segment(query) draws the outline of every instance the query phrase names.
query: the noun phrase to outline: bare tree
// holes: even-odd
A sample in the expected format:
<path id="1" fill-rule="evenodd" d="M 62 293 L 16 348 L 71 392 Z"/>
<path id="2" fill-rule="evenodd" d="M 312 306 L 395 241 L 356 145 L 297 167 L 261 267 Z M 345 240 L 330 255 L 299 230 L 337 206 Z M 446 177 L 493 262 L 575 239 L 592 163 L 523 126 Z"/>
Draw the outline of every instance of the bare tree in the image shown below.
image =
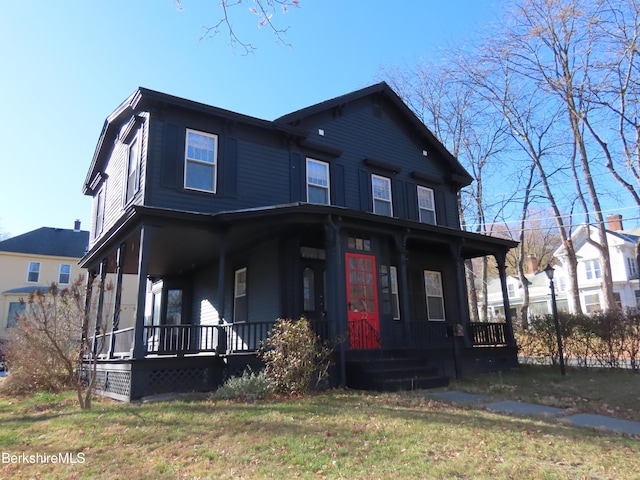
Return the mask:
<path id="1" fill-rule="evenodd" d="M 469 85 L 465 80 L 465 74 L 457 68 L 456 63 L 452 62 L 448 65 L 427 63 L 420 64 L 413 69 L 389 69 L 382 74 L 407 104 L 472 175 L 475 181 L 471 186 L 459 192 L 458 206 L 462 229 L 471 229 L 479 233 L 490 234 L 487 226 L 493 224 L 493 219 L 488 221 L 488 217 L 495 217 L 502 208 L 503 201 L 489 202 L 485 196 L 486 187 L 485 178 L 495 178 L 500 166 L 498 159 L 505 146 L 506 125 L 503 121 Z M 476 274 L 474 265 L 469 259 L 465 265 L 471 319 L 476 322 L 481 318 L 487 318 L 487 303 L 483 302 L 483 313 L 478 310 L 478 297 L 487 298 L 487 291 L 489 264 L 486 258 L 481 262 L 480 274 Z M 481 296 L 476 289 L 476 284 L 481 287 Z"/>
<path id="2" fill-rule="evenodd" d="M 287 13 L 291 7 L 296 8 L 300 6 L 300 0 L 220 0 L 219 5 L 221 12 L 220 18 L 212 25 L 203 27 L 204 31 L 202 39 L 214 37 L 221 32 L 226 32 L 231 47 L 240 47 L 245 54 L 253 53 L 258 48 L 253 44 L 244 40 L 233 20 L 237 8 L 246 5 L 252 5 L 247 9 L 258 18 L 257 27 L 266 29 L 274 35 L 276 42 L 286 46 L 292 46 L 286 39 L 288 28 L 279 26 L 273 19 L 279 13 Z M 174 0 L 174 6 L 180 11 L 184 10 L 183 0 Z"/>

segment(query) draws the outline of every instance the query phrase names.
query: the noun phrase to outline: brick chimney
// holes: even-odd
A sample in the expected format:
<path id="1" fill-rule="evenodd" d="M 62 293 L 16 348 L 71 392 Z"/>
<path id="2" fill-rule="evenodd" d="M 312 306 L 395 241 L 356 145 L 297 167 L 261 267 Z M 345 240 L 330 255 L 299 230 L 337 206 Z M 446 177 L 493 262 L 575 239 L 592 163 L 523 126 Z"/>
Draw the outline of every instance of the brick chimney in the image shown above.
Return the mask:
<path id="1" fill-rule="evenodd" d="M 622 215 L 618 214 L 614 214 L 616 215 L 608 215 L 606 218 L 608 229 L 612 231 L 621 231 L 623 230 L 622 221 Z"/>
<path id="2" fill-rule="evenodd" d="M 537 272 L 538 268 L 538 261 L 537 259 L 534 255 L 530 254 L 527 257 L 527 263 L 526 261 L 527 269 L 527 274 L 533 274 Z"/>
<path id="3" fill-rule="evenodd" d="M 74 231 L 79 233 L 81 225 L 81 221 L 77 219 L 74 223 Z"/>

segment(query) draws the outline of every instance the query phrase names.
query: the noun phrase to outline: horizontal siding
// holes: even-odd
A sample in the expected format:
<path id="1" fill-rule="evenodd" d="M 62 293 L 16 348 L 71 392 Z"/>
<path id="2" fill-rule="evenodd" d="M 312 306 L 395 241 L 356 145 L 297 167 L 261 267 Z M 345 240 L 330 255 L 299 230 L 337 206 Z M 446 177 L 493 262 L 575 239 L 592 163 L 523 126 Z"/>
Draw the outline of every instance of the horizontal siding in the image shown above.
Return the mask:
<path id="1" fill-rule="evenodd" d="M 335 117 L 331 112 L 325 112 L 304 120 L 300 126 L 312 132 L 308 140 L 342 150 L 343 154 L 333 163 L 344 168 L 345 203 L 348 208 L 360 209 L 364 196 L 369 194 L 361 191 L 371 186 L 365 186 L 359 177 L 359 170 L 364 169 L 369 173 L 375 173 L 395 179 L 402 190 L 400 198 L 394 195 L 394 202 L 401 202 L 400 208 L 393 210 L 403 218 L 411 218 L 412 207 L 407 202 L 416 196 L 407 192 L 408 189 L 415 190 L 417 185 L 442 190 L 443 194 L 439 200 L 445 203 L 443 211 L 447 213 L 443 219 L 438 218 L 440 225 L 457 226 L 457 199 L 454 191 L 446 184 L 429 185 L 425 182 L 418 182 L 409 175 L 414 171 L 436 178 L 442 178 L 446 175 L 444 159 L 439 158 L 436 149 L 417 145 L 407 132 L 404 119 L 398 116 L 391 107 L 383 108 L 380 115 L 374 115 L 371 99 L 366 98 L 345 106 L 340 115 Z M 363 165 L 364 158 L 370 158 L 400 167 L 401 172 L 394 174 Z M 319 127 L 325 131 L 322 136 L 316 133 Z M 429 157 L 423 156 L 422 149 L 429 151 Z"/>
<path id="2" fill-rule="evenodd" d="M 103 234 L 109 230 L 123 214 L 125 207 L 131 204 L 143 204 L 146 185 L 146 160 L 148 152 L 148 135 L 149 129 L 147 113 L 138 114 L 145 119 L 138 128 L 137 134 L 140 147 L 140 180 L 139 189 L 129 204 L 125 205 L 125 189 L 127 180 L 129 147 L 135 135 L 130 135 L 125 144 L 119 139 L 114 144 L 105 169 L 106 179 L 103 185 L 105 196 L 104 205 Z M 94 196 L 92 230 L 91 239 L 95 238 L 95 225 L 96 201 Z"/>

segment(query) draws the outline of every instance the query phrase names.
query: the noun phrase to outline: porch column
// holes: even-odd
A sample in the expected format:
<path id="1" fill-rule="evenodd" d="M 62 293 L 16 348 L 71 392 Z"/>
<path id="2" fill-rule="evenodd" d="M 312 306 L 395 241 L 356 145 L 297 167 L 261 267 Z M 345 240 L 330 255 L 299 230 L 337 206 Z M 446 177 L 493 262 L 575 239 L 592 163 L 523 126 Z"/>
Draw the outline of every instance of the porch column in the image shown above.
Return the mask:
<path id="1" fill-rule="evenodd" d="M 468 333 L 463 336 L 465 347 L 472 347 L 472 341 L 470 333 L 470 316 L 468 300 L 467 286 L 465 280 L 465 261 L 462 255 L 462 244 L 451 245 L 451 249 L 455 260 L 456 268 L 456 276 L 459 311 L 460 318 L 465 320 L 459 323 L 464 324 L 465 331 Z M 454 343 L 456 340 L 454 337 Z"/>
<path id="2" fill-rule="evenodd" d="M 411 321 L 410 314 L 409 288 L 408 283 L 408 279 L 407 262 L 408 258 L 407 251 L 407 233 L 395 235 L 394 239 L 399 253 L 398 278 L 398 285 L 400 297 L 400 317 L 405 322 Z"/>
<path id="3" fill-rule="evenodd" d="M 151 246 L 155 229 L 154 227 L 143 225 L 140 229 L 140 237 L 138 259 L 138 272 L 137 297 L 135 319 L 134 336 L 132 350 L 132 358 L 144 358 L 146 351 L 144 332 L 145 320 L 145 306 L 147 290 L 148 266 Z"/>
<path id="4" fill-rule="evenodd" d="M 226 331 L 223 326 L 225 322 L 224 316 L 225 314 L 225 280 L 226 260 L 228 237 L 228 231 L 224 231 L 219 246 L 219 254 L 217 294 L 218 326 L 218 342 L 216 348 L 216 354 L 224 354 L 227 350 L 227 340 Z"/>
<path id="5" fill-rule="evenodd" d="M 508 297 L 508 291 L 506 279 L 506 253 L 502 253 L 493 255 L 497 262 L 499 275 L 501 286 L 505 316 L 506 327 L 507 343 L 510 346 L 515 346 L 515 341 Z"/>
<path id="6" fill-rule="evenodd" d="M 346 284 L 343 253 L 341 248 L 340 225 L 334 222 L 333 216 L 329 215 L 325 224 L 325 240 L 326 262 L 327 290 L 325 294 L 325 303 L 327 315 L 330 320 L 330 334 L 333 339 L 342 339 L 337 346 L 339 350 L 340 360 L 339 364 L 340 372 L 340 387 L 346 387 L 346 353 L 349 329 L 347 316 L 346 295 Z"/>
<path id="7" fill-rule="evenodd" d="M 103 343 L 104 341 L 104 335 L 106 332 L 102 331 L 102 324 L 104 304 L 104 297 L 106 277 L 107 272 L 108 258 L 103 258 L 100 264 L 100 279 L 96 317 L 96 321 L 94 335 L 93 351 L 94 355 L 98 355 L 102 352 L 98 350 L 98 337 L 101 333 L 103 336 Z M 104 344 L 103 344 L 100 350 L 104 349 Z"/>
<path id="8" fill-rule="evenodd" d="M 126 248 L 126 243 L 122 243 L 119 247 L 116 254 L 116 287 L 114 303 L 114 309 L 112 327 L 112 332 L 109 349 L 109 358 L 113 358 L 116 337 L 114 332 L 116 332 L 119 328 L 119 321 L 121 305 L 123 274 L 124 263 Z"/>

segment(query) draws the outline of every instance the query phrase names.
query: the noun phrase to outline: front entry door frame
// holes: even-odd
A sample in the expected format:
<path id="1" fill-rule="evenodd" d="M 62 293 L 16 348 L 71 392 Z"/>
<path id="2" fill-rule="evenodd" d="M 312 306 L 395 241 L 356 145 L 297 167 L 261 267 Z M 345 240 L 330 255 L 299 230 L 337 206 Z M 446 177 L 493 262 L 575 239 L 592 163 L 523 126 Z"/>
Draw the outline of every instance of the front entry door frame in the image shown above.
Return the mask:
<path id="1" fill-rule="evenodd" d="M 345 253 L 347 308 L 351 349 L 381 349 L 380 320 L 378 305 L 378 288 L 376 274 L 376 260 L 374 255 L 355 253 Z"/>

